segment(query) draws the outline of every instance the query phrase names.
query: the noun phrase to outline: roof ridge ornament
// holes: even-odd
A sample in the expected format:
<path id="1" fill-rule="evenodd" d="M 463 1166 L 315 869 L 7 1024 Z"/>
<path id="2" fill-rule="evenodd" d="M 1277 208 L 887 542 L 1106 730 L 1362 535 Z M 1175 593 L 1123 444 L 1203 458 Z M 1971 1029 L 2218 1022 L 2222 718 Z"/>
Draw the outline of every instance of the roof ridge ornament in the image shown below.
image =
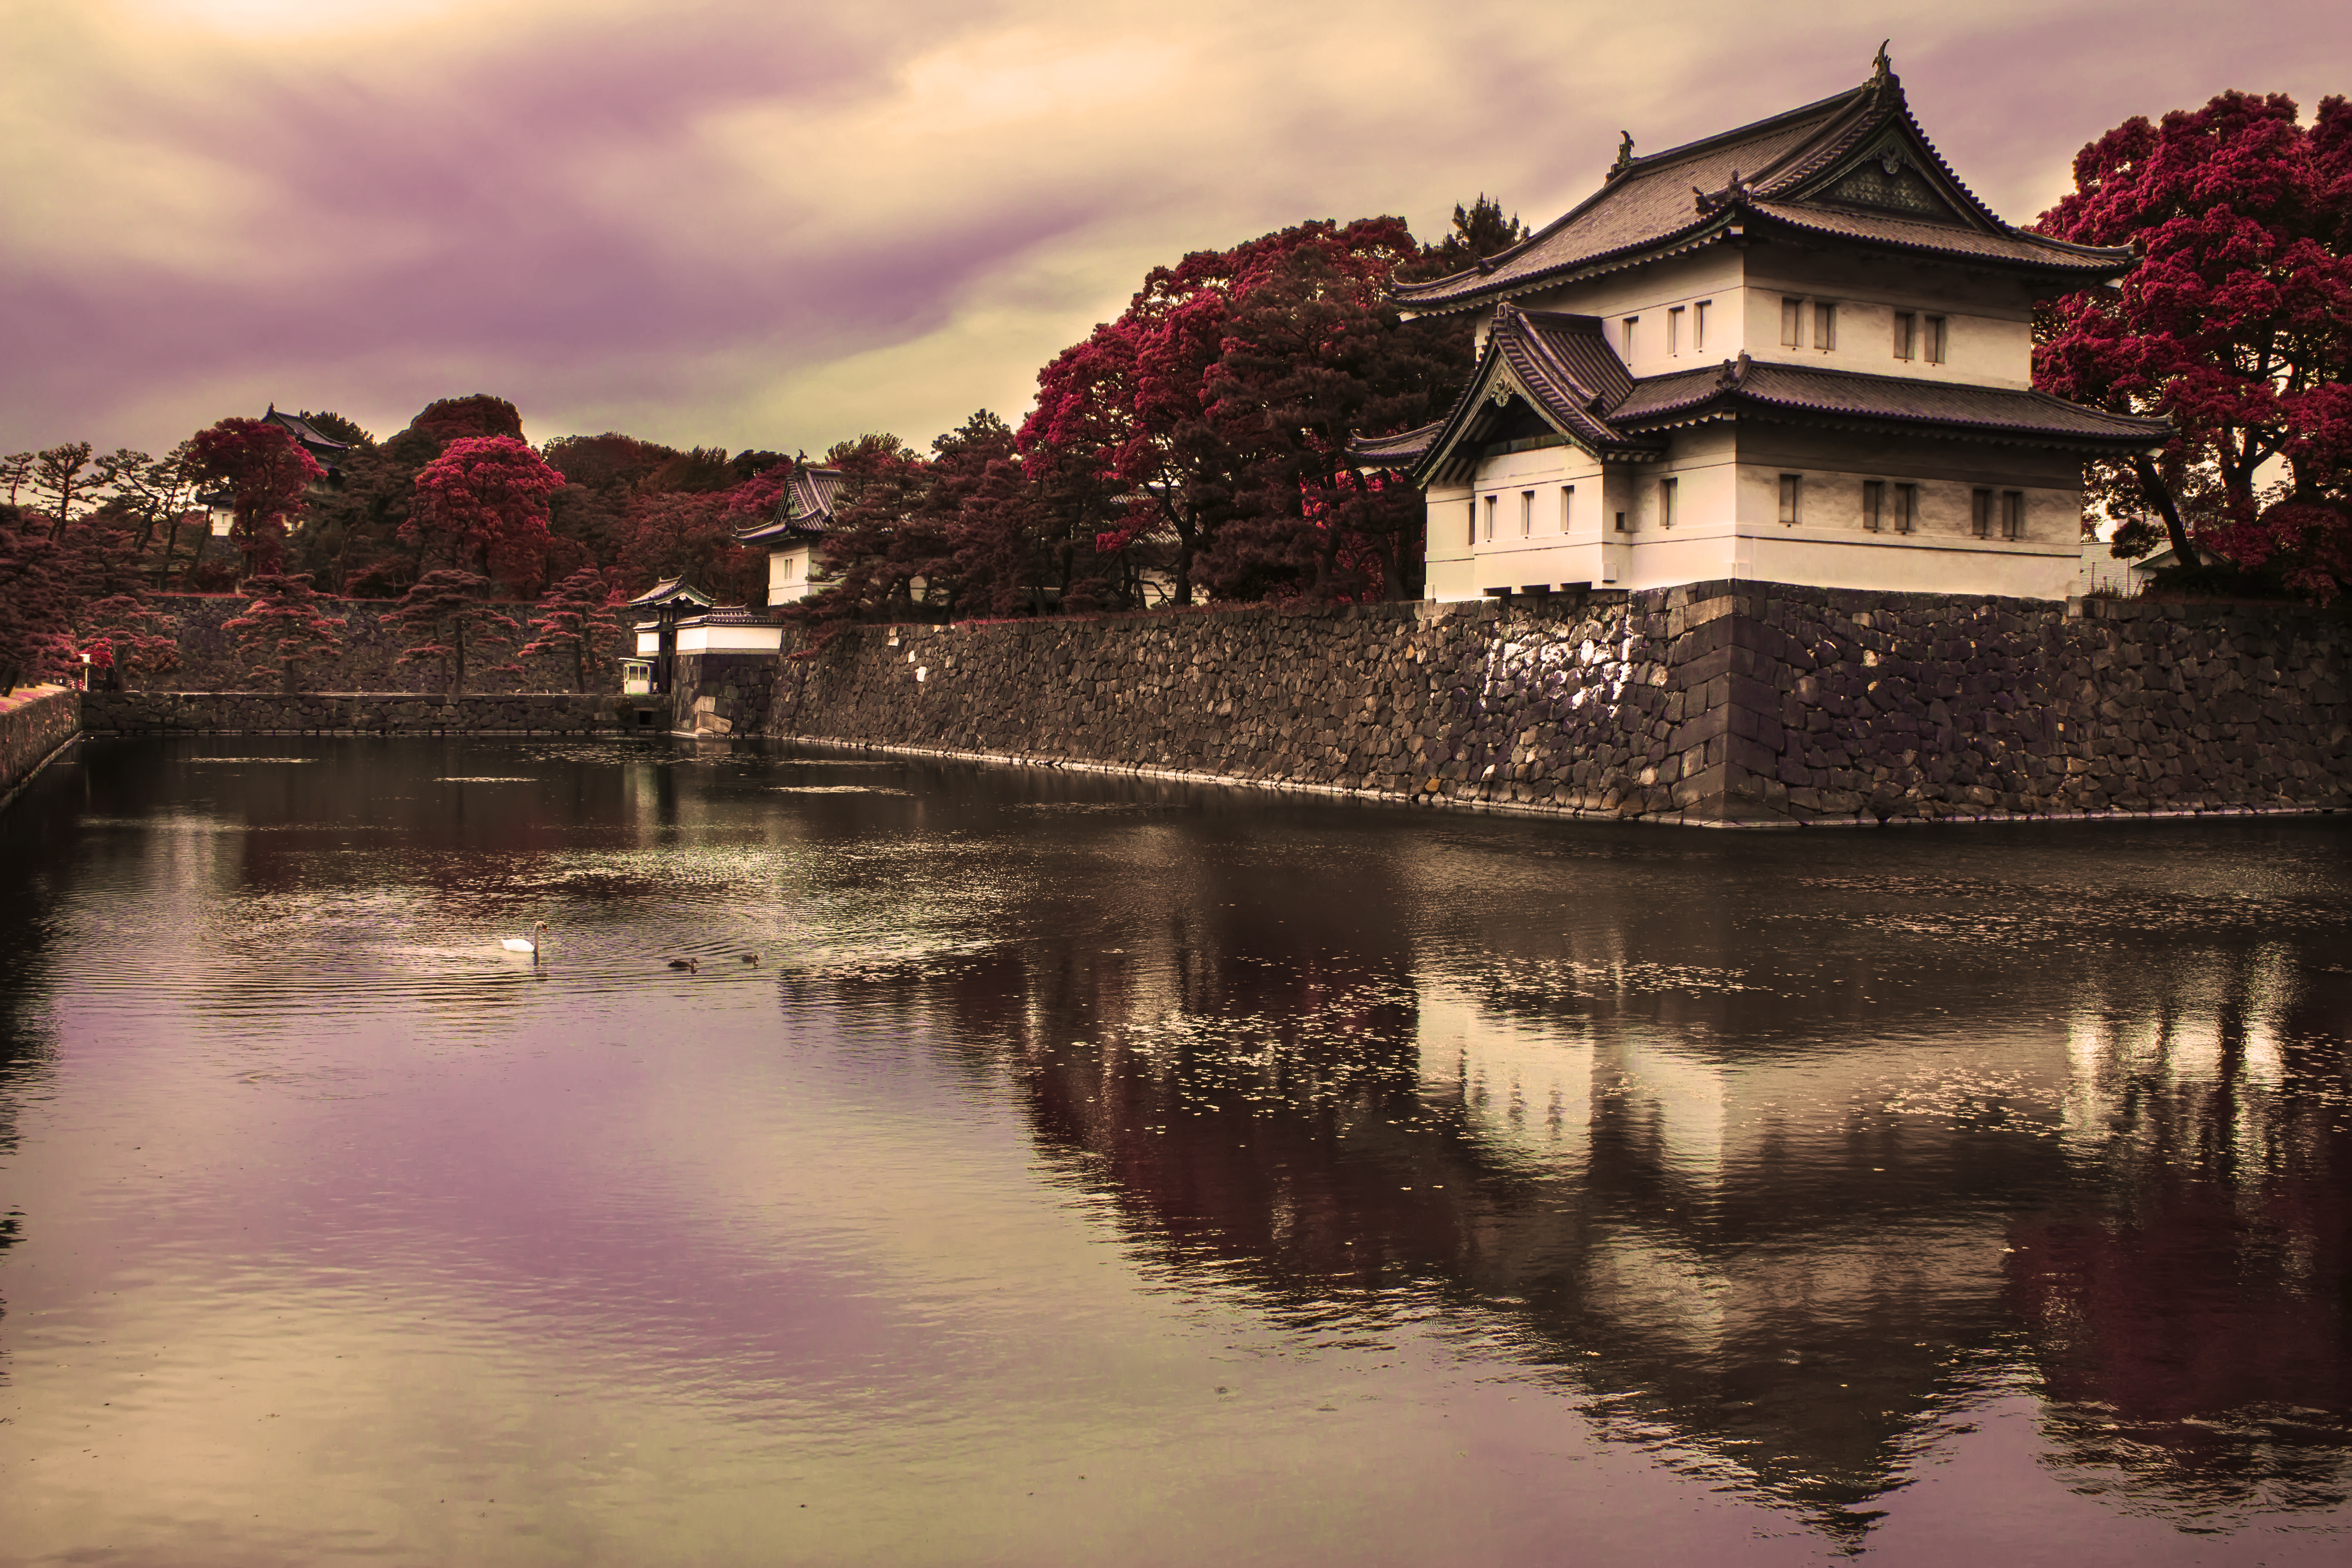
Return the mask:
<path id="1" fill-rule="evenodd" d="M 1719 390 L 1737 390 L 1742 385 L 1752 363 L 1748 351 L 1743 349 L 1735 359 L 1728 359 L 1724 362 L 1717 377 L 1717 385 Z"/>
<path id="2" fill-rule="evenodd" d="M 1633 140 L 1628 131 L 1621 130 L 1621 142 L 1614 163 L 1604 176 L 1612 181 L 1629 169 L 1633 158 Z"/>
<path id="3" fill-rule="evenodd" d="M 1874 59 L 1870 85 L 1874 89 L 1883 89 L 1894 83 L 1895 79 L 1891 68 L 1891 61 L 1888 52 L 1891 38 L 1883 41 Z"/>
<path id="4" fill-rule="evenodd" d="M 1748 184 L 1742 178 L 1738 169 L 1734 166 L 1725 185 L 1712 193 L 1701 191 L 1696 184 L 1692 186 L 1696 212 L 1702 215 L 1710 214 L 1725 206 L 1746 200 L 1749 195 Z"/>

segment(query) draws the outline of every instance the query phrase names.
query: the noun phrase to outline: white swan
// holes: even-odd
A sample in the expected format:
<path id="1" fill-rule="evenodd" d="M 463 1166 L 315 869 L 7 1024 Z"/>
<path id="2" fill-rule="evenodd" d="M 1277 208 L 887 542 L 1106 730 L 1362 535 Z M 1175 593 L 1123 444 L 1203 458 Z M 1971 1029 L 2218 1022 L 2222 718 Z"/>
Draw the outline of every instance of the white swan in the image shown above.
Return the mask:
<path id="1" fill-rule="evenodd" d="M 538 957 L 540 937 L 547 929 L 545 922 L 541 921 L 534 924 L 531 936 L 528 939 L 513 938 L 501 939 L 501 945 L 506 951 L 530 953 L 535 963 Z"/>

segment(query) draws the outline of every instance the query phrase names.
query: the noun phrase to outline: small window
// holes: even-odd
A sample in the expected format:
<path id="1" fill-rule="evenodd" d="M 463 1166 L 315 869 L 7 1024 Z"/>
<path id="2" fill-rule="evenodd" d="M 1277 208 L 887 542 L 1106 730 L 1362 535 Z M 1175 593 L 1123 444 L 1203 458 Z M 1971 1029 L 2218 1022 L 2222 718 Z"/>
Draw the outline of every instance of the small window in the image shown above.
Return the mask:
<path id="1" fill-rule="evenodd" d="M 1833 351 L 1835 344 L 1836 306 L 1832 302 L 1822 301 L 1814 305 L 1813 348 L 1825 353 Z"/>
<path id="2" fill-rule="evenodd" d="M 1990 489 L 1978 488 L 1971 491 L 1971 511 L 1972 531 L 1976 538 L 1990 538 L 1994 518 L 1995 494 Z"/>
<path id="3" fill-rule="evenodd" d="M 1636 331 L 1639 321 L 1639 317 L 1627 317 L 1622 320 L 1621 347 L 1622 357 L 1629 365 L 1634 360 L 1636 349 Z"/>
<path id="4" fill-rule="evenodd" d="M 1924 339 L 1924 358 L 1929 363 L 1944 363 L 1948 357 L 1948 318 L 1941 316 L 1930 316 L 1926 319 Z"/>
<path id="5" fill-rule="evenodd" d="M 1495 539 L 1498 497 L 1490 495 L 1485 498 L 1485 523 L 1484 537 L 1486 542 L 1490 542 Z"/>
<path id="6" fill-rule="evenodd" d="M 1801 346 L 1803 308 L 1801 300 L 1783 298 L 1781 304 L 1781 323 L 1780 342 L 1783 347 L 1793 349 Z"/>
<path id="7" fill-rule="evenodd" d="M 1659 480 L 1658 495 L 1660 525 L 1664 528 L 1673 528 L 1677 521 L 1678 479 L 1675 478 L 1664 478 Z"/>
<path id="8" fill-rule="evenodd" d="M 1534 491 L 1521 492 L 1520 521 L 1522 537 L 1531 537 L 1532 531 Z"/>
<path id="9" fill-rule="evenodd" d="M 2024 493 L 2018 490 L 2006 490 L 2001 494 L 2001 537 L 2006 540 L 2017 541 L 2024 539 Z"/>
<path id="10" fill-rule="evenodd" d="M 1780 477 L 1779 521 L 1785 526 L 1795 526 L 1800 521 L 1801 499 L 1801 475 L 1784 474 Z"/>
<path id="11" fill-rule="evenodd" d="M 1475 498 L 1468 503 L 1467 522 L 1465 543 L 1475 547 L 1476 541 L 1476 502 Z"/>
<path id="12" fill-rule="evenodd" d="M 1894 531 L 1907 534 L 1914 531 L 1917 514 L 1917 488 L 1916 484 L 1898 483 L 1895 485 L 1894 519 Z"/>
<path id="13" fill-rule="evenodd" d="M 1711 304 L 1710 300 L 1699 300 L 1693 306 L 1693 352 L 1703 352 L 1706 349 L 1708 319 Z"/>
<path id="14" fill-rule="evenodd" d="M 1916 358 L 1917 318 L 1915 312 L 1895 312 L 1893 321 L 1893 356 L 1895 360 L 1908 362 Z"/>
<path id="15" fill-rule="evenodd" d="M 1570 531 L 1572 524 L 1573 504 L 1576 488 L 1572 485 L 1562 487 L 1559 493 L 1559 531 L 1564 534 Z"/>
<path id="16" fill-rule="evenodd" d="M 1874 532 L 1881 531 L 1884 526 L 1885 481 L 1873 479 L 1863 481 L 1862 495 L 1863 526 L 1867 531 Z"/>
<path id="17" fill-rule="evenodd" d="M 1628 525 L 1626 511 L 1619 510 L 1614 513 L 1614 531 L 1622 534 L 1630 532 Z"/>
<path id="18" fill-rule="evenodd" d="M 1666 353 L 1671 357 L 1678 356 L 1681 351 L 1681 342 L 1685 309 L 1681 307 L 1674 307 L 1667 311 L 1666 329 Z"/>

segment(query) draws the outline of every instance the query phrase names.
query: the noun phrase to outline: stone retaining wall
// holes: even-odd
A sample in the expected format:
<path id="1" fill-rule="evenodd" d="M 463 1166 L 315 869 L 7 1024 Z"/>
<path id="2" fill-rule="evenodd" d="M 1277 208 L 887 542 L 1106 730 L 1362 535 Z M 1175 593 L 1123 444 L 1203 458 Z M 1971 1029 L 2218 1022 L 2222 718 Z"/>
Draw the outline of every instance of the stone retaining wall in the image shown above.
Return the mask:
<path id="1" fill-rule="evenodd" d="M 82 719 L 86 732 L 95 735 L 215 733 L 347 733 L 374 735 L 520 734 L 576 735 L 655 732 L 660 724 L 653 708 L 634 699 L 568 694 L 469 694 L 452 700 L 436 694 L 365 693 L 89 693 L 85 696 Z"/>
<path id="2" fill-rule="evenodd" d="M 1708 824 L 1917 821 L 2001 816 L 2352 806 L 2351 620 L 2336 613 L 2091 601 L 2076 614 L 2047 602 L 1717 583 L 1661 591 L 1454 605 L 1366 606 L 1302 613 L 1251 610 L 975 626 L 854 628 L 779 672 L 756 726 L 765 733 L 1014 761 L 1128 769 L 1449 803 Z M 728 698 L 749 728 L 757 684 L 738 680 Z M 684 711 L 699 693 L 682 679 L 673 699 Z"/>
<path id="3" fill-rule="evenodd" d="M 36 689 L 0 698 L 0 807 L 8 804 L 42 764 L 76 736 L 81 722 L 80 692 L 66 689 Z"/>

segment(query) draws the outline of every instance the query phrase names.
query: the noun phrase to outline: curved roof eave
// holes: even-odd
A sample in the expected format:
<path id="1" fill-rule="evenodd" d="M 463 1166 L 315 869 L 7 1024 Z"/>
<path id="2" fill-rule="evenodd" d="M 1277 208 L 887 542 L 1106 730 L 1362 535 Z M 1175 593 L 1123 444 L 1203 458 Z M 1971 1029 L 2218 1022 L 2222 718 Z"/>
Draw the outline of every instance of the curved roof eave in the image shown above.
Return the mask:
<path id="1" fill-rule="evenodd" d="M 1420 315 L 1440 315 L 1495 305 L 1538 289 L 1559 286 L 1696 250 L 1717 238 L 1715 231 L 1734 222 L 1725 208 L 1706 216 L 1681 231 L 1562 264 L 1555 268 L 1494 282 L 1493 286 L 1435 301 L 1418 301 L 1400 290 L 1393 296 L 1397 308 Z"/>
<path id="2" fill-rule="evenodd" d="M 1824 410 L 1726 389 L 1696 402 L 1642 416 L 1640 423 L 1644 432 L 1681 429 L 1701 425 L 1750 418 L 1816 428 L 1843 429 L 1883 434 L 1890 431 L 1987 443 L 2110 453 L 2153 449 L 2169 438 L 2170 429 L 2117 433 L 2108 436 L 1939 417 Z"/>

